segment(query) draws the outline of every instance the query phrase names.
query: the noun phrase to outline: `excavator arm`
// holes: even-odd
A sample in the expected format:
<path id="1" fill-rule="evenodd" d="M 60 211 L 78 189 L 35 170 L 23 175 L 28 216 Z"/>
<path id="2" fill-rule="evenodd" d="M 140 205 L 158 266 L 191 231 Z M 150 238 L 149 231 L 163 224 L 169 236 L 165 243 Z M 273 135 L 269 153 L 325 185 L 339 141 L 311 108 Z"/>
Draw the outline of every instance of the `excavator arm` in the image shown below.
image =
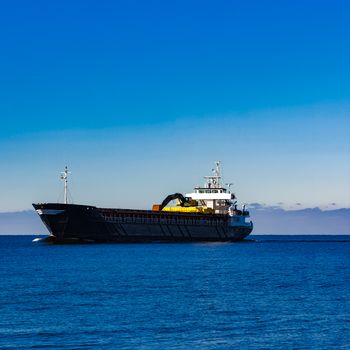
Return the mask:
<path id="1" fill-rule="evenodd" d="M 166 197 L 163 201 L 160 206 L 160 210 L 161 210 L 171 201 L 175 199 L 178 199 L 181 207 L 185 206 L 190 200 L 190 198 L 186 197 L 185 197 L 180 193 L 174 193 L 176 194 L 171 194 Z"/>
<path id="2" fill-rule="evenodd" d="M 186 197 L 179 193 L 174 193 L 176 194 L 171 194 L 166 197 L 161 204 L 154 204 L 151 211 L 158 212 L 163 211 L 172 212 L 195 213 L 208 214 L 212 214 L 214 211 L 210 208 L 205 207 L 207 206 L 198 207 L 198 203 L 196 200 L 192 200 L 190 197 Z M 177 204 L 182 208 L 176 207 L 166 207 L 167 204 L 174 199 L 177 199 L 179 203 Z"/>

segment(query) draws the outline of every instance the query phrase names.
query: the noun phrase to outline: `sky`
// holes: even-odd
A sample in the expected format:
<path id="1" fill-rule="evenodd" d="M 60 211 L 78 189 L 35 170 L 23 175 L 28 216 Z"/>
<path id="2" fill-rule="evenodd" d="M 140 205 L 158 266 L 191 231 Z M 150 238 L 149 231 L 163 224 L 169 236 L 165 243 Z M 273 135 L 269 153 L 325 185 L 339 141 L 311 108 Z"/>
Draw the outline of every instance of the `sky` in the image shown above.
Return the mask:
<path id="1" fill-rule="evenodd" d="M 241 202 L 294 209 L 317 207 L 327 210 L 350 207 L 350 27 L 348 19 L 350 3 L 346 1 L 176 1 L 171 3 L 163 1 L 14 1 L 3 3 L 0 15 L 0 154 L 1 164 L 0 181 L 1 191 L 0 212 L 30 209 L 31 203 L 62 200 L 62 184 L 58 176 L 66 164 L 71 169 L 70 190 L 75 203 L 115 207 L 148 208 L 173 192 L 190 192 L 212 168 L 215 160 L 222 160 L 224 182 L 234 182 L 233 188 Z"/>

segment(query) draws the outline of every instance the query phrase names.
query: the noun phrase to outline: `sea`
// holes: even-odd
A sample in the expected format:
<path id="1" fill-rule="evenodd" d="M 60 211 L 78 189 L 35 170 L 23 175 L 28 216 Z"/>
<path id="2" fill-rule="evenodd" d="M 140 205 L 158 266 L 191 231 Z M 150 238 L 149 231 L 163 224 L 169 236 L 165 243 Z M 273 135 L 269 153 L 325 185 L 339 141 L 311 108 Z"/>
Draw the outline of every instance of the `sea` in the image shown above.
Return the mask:
<path id="1" fill-rule="evenodd" d="M 350 349 L 350 236 L 330 235 L 295 236 L 275 235 L 256 235 L 241 243 L 192 243 L 97 244 L 53 245 L 33 243 L 34 236 L 0 236 L 0 349 L 254 349 Z"/>

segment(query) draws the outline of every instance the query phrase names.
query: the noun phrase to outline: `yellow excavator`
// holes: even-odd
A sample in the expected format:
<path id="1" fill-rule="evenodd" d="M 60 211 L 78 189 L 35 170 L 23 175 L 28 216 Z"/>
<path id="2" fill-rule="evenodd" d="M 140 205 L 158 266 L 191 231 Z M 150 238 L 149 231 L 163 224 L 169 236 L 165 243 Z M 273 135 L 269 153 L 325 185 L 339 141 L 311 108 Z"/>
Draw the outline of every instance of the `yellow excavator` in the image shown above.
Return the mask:
<path id="1" fill-rule="evenodd" d="M 153 205 L 152 210 L 158 212 L 163 211 L 168 212 L 195 213 L 210 214 L 214 213 L 214 210 L 205 206 L 199 206 L 197 201 L 192 199 L 188 197 L 184 197 L 181 193 L 176 193 L 168 195 L 161 204 L 157 204 Z M 169 202 L 176 199 L 177 201 L 175 207 L 166 207 Z"/>

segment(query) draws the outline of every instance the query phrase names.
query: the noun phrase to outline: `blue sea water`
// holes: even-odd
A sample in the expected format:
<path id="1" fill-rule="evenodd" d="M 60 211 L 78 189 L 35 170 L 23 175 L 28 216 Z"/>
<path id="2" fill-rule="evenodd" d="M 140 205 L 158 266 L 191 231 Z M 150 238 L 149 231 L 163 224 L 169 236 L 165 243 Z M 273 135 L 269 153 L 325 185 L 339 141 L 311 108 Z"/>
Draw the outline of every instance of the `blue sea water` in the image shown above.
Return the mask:
<path id="1" fill-rule="evenodd" d="M 150 244 L 43 245 L 32 243 L 32 236 L 0 236 L 0 349 L 243 349 L 350 349 L 350 236 L 252 236 L 250 241 L 240 243 Z"/>

